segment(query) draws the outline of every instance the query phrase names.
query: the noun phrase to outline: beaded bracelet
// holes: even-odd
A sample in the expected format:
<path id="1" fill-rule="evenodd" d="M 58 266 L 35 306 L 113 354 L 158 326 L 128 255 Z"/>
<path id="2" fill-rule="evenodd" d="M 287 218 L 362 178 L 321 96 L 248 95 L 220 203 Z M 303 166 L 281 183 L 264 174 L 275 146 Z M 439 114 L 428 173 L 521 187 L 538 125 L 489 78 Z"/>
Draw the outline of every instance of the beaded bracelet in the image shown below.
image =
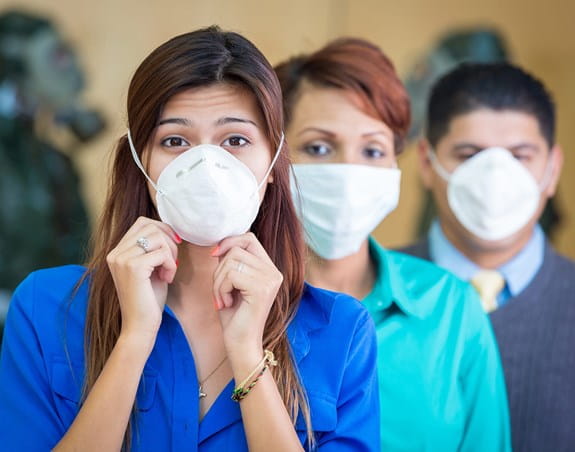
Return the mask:
<path id="1" fill-rule="evenodd" d="M 275 359 L 274 354 L 269 350 L 264 350 L 264 356 L 262 359 L 254 369 L 243 382 L 234 389 L 231 397 L 233 401 L 239 402 L 245 398 L 269 366 L 276 366 L 277 362 Z M 261 368 L 261 369 L 257 376 L 253 380 L 246 388 L 246 384 L 255 376 L 253 375 Z"/>

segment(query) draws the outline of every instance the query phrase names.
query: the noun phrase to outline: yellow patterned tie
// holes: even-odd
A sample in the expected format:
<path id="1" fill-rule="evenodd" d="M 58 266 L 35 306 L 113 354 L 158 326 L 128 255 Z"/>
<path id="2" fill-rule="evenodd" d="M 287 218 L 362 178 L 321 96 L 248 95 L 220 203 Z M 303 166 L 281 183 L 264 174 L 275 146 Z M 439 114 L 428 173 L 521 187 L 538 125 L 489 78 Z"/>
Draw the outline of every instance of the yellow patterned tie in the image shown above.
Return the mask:
<path id="1" fill-rule="evenodd" d="M 478 292 L 480 296 L 484 310 L 488 313 L 491 312 L 497 308 L 497 303 L 496 299 L 498 294 L 505 287 L 505 282 L 502 276 L 498 271 L 492 270 L 481 270 L 473 276 L 470 282 Z"/>

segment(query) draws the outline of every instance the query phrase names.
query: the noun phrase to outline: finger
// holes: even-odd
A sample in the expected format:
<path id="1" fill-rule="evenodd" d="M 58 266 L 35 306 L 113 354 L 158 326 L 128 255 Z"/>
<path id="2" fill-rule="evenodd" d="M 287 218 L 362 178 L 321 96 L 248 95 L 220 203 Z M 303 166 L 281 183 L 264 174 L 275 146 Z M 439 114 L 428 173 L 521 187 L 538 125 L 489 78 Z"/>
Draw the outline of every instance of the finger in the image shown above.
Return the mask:
<path id="1" fill-rule="evenodd" d="M 154 269 L 144 267 L 140 269 L 139 265 L 144 265 L 149 261 L 139 258 L 151 255 L 156 256 L 163 254 L 166 258 L 156 265 L 159 267 L 157 273 L 161 280 L 168 282 L 172 282 L 177 268 L 176 255 L 174 255 L 173 244 L 169 244 L 170 240 L 166 238 L 162 232 L 158 231 L 150 236 L 148 252 L 145 252 L 139 245 L 135 244 L 128 248 L 108 257 L 108 263 L 113 266 L 129 267 L 138 274 L 141 270 L 148 278 Z"/>
<path id="2" fill-rule="evenodd" d="M 229 284 L 224 284 L 229 267 L 228 265 L 224 265 L 226 266 L 219 267 L 217 272 L 214 273 L 213 288 L 213 294 L 217 305 L 219 309 L 233 305 L 233 293 L 234 287 L 230 287 Z"/>
<path id="3" fill-rule="evenodd" d="M 239 273 L 252 274 L 258 271 L 249 265 L 242 261 L 228 258 L 224 259 L 226 260 L 221 261 L 216 268 L 213 277 L 214 281 L 220 281 L 231 271 L 235 271 Z M 236 289 L 241 289 L 241 287 L 236 287 Z"/>
<path id="4" fill-rule="evenodd" d="M 158 277 L 164 282 L 171 283 L 176 272 L 177 267 L 167 248 L 163 247 L 145 254 L 133 257 L 126 261 L 124 265 L 131 267 L 136 275 L 143 278 L 150 278 L 153 272 L 157 270 Z"/>
<path id="5" fill-rule="evenodd" d="M 219 261 L 218 268 L 224 264 L 228 260 L 239 262 L 243 262 L 244 264 L 249 266 L 255 269 L 259 269 L 263 270 L 269 265 L 269 261 L 264 261 L 259 257 L 242 248 L 238 247 L 233 247 L 225 254 L 221 256 Z"/>
<path id="6" fill-rule="evenodd" d="M 177 270 L 177 263 L 167 246 L 163 245 L 160 249 L 156 250 L 157 256 L 153 256 L 149 260 L 145 259 L 152 253 L 148 253 L 142 256 L 142 261 L 147 265 L 154 265 L 154 270 L 156 270 L 159 279 L 167 283 L 172 283 Z"/>
<path id="7" fill-rule="evenodd" d="M 245 282 L 255 275 L 260 273 L 244 263 L 245 262 L 228 259 L 219 266 L 214 274 L 214 294 L 221 306 L 229 307 L 233 305 L 234 299 L 233 295 L 234 290 L 241 291 L 249 290 L 249 285 Z"/>
<path id="8" fill-rule="evenodd" d="M 136 221 L 128 230 L 124 236 L 125 238 L 129 239 L 133 239 L 137 236 L 143 233 L 143 229 L 151 225 L 155 226 L 162 231 L 176 243 L 179 244 L 183 241 L 179 236 L 170 226 L 163 222 L 146 217 L 140 216 Z"/>
<path id="9" fill-rule="evenodd" d="M 169 238 L 177 244 L 181 244 L 182 240 L 171 228 L 171 227 L 164 223 L 144 217 L 139 217 L 143 220 L 138 219 L 136 223 L 128 231 L 124 236 L 127 240 L 131 240 L 136 239 L 143 234 L 148 232 L 151 230 L 157 230 L 161 231 Z"/>
<path id="10" fill-rule="evenodd" d="M 160 248 L 161 244 L 166 244 L 170 250 L 174 259 L 176 259 L 178 250 L 177 245 L 172 238 L 168 236 L 165 232 L 154 224 L 148 224 L 140 230 L 138 234 L 131 236 L 125 236 L 117 246 L 117 253 L 123 253 L 135 247 L 139 249 L 145 253 L 145 249 L 137 243 L 140 238 L 146 238 L 148 245 L 148 252 Z"/>
<path id="11" fill-rule="evenodd" d="M 215 249 L 211 252 L 212 256 L 217 257 L 224 255 L 233 247 L 239 247 L 249 252 L 254 255 L 271 262 L 271 260 L 266 251 L 256 237 L 252 232 L 249 232 L 241 235 L 228 237 L 221 241 Z"/>

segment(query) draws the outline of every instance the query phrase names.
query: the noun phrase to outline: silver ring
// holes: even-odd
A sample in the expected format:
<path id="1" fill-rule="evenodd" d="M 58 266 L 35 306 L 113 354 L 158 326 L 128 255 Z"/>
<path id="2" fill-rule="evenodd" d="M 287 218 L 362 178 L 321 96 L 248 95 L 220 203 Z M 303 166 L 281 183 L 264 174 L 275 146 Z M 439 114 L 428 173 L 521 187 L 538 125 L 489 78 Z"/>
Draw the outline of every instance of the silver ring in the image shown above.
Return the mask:
<path id="1" fill-rule="evenodd" d="M 148 253 L 150 250 L 150 245 L 148 239 L 145 237 L 141 237 L 137 239 L 136 243 L 139 247 L 143 249 L 145 253 Z"/>
<path id="2" fill-rule="evenodd" d="M 242 272 L 244 267 L 244 263 L 243 262 L 239 262 L 237 266 L 237 272 L 240 273 Z"/>

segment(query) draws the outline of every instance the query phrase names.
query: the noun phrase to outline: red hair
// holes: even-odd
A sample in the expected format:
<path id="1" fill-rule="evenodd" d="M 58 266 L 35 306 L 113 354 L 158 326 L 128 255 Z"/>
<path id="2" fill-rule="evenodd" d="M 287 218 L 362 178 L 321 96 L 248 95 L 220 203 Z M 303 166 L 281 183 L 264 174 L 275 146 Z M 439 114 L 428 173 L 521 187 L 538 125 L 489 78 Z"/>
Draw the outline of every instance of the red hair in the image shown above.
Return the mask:
<path id="1" fill-rule="evenodd" d="M 396 154 L 401 152 L 410 122 L 410 106 L 407 91 L 399 78 L 391 61 L 378 47 L 364 40 L 355 38 L 343 38 L 333 41 L 321 49 L 311 54 L 297 56 L 277 65 L 275 69 L 282 87 L 284 102 L 284 116 L 287 124 L 291 120 L 293 109 L 298 98 L 299 88 L 304 80 L 314 85 L 338 88 L 351 92 L 359 101 L 360 107 L 365 113 L 385 123 L 394 133 Z"/>

